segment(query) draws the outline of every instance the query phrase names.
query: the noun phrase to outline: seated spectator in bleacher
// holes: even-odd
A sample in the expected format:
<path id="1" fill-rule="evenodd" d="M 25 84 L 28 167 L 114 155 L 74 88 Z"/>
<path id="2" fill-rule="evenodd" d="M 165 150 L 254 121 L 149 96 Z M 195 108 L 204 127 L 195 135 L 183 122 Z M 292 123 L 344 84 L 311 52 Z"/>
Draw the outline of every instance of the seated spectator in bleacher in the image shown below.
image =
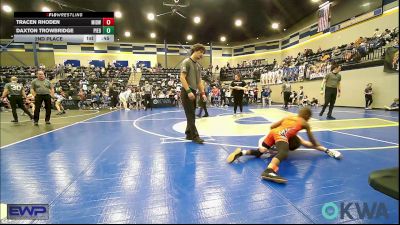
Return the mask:
<path id="1" fill-rule="evenodd" d="M 61 82 L 57 82 L 55 85 L 55 92 L 57 93 L 61 93 L 62 89 L 62 87 L 60 83 Z"/>
<path id="2" fill-rule="evenodd" d="M 143 108 L 143 99 L 144 93 L 139 90 L 141 89 L 137 89 L 136 91 L 135 89 L 136 101 L 136 108 L 139 110 Z"/>
<path id="3" fill-rule="evenodd" d="M 170 80 L 168 82 L 168 86 L 170 87 L 174 86 L 174 80 L 170 78 Z"/>
<path id="4" fill-rule="evenodd" d="M 360 37 L 356 39 L 354 43 L 355 47 L 358 47 L 363 41 L 363 37 Z"/>
<path id="5" fill-rule="evenodd" d="M 218 88 L 216 87 L 218 86 L 213 86 L 211 92 L 211 102 L 213 106 L 218 106 L 219 104 L 219 96 L 220 92 Z"/>
<path id="6" fill-rule="evenodd" d="M 218 73 L 219 72 L 219 68 L 218 64 L 215 68 L 215 73 Z"/>
<path id="7" fill-rule="evenodd" d="M 398 71 L 399 71 L 399 51 L 396 51 L 394 54 L 392 62 L 392 68 Z"/>
<path id="8" fill-rule="evenodd" d="M 101 90 L 96 83 L 95 85 L 94 83 L 93 87 L 92 92 L 93 90 L 96 94 L 100 94 L 101 92 Z"/>
<path id="9" fill-rule="evenodd" d="M 58 112 L 56 115 L 61 115 L 66 113 L 62 104 L 62 103 L 65 99 L 65 94 L 62 90 L 61 93 L 55 93 L 55 95 L 54 95 L 56 99 L 55 102 L 55 106 Z"/>
<path id="10" fill-rule="evenodd" d="M 89 80 L 88 82 L 85 77 L 82 81 L 81 79 L 80 85 L 83 90 L 84 91 L 86 91 L 84 92 L 88 91 Z"/>
<path id="11" fill-rule="evenodd" d="M 160 91 L 159 89 L 158 98 L 166 98 L 166 96 L 163 91 Z"/>
<path id="12" fill-rule="evenodd" d="M 381 33 L 380 35 L 379 28 L 376 28 L 374 32 L 373 37 L 376 38 L 380 37 Z"/>
<path id="13" fill-rule="evenodd" d="M 399 98 L 395 98 L 393 102 L 390 106 L 384 106 L 385 110 L 390 111 L 399 111 Z"/>
<path id="14" fill-rule="evenodd" d="M 261 94 L 262 100 L 262 105 L 264 108 L 267 102 L 270 107 L 271 105 L 271 96 L 272 90 L 271 90 L 269 85 L 264 89 L 263 90 Z"/>
<path id="15" fill-rule="evenodd" d="M 136 95 L 134 89 L 132 89 L 132 91 L 129 96 L 128 99 L 128 105 L 129 109 L 131 109 L 135 107 L 137 102 Z"/>
<path id="16" fill-rule="evenodd" d="M 365 57 L 367 54 L 367 41 L 366 39 L 362 39 L 357 48 L 357 50 L 361 57 Z"/>
<path id="17" fill-rule="evenodd" d="M 343 57 L 343 53 L 342 52 L 339 48 L 335 47 L 334 48 L 332 52 L 332 58 L 331 56 L 332 61 L 333 61 L 337 63 L 341 63 Z"/>
<path id="18" fill-rule="evenodd" d="M 289 105 L 295 105 L 297 101 L 297 95 L 296 91 L 293 90 L 290 96 L 289 101 Z"/>
<path id="19" fill-rule="evenodd" d="M 321 61 L 324 62 L 328 61 L 330 59 L 330 55 L 327 53 L 323 54 L 321 57 Z"/>
<path id="20" fill-rule="evenodd" d="M 101 96 L 101 93 L 97 93 L 94 91 L 92 91 L 91 94 L 91 108 L 94 109 L 98 110 L 101 102 L 100 100 Z"/>
<path id="21" fill-rule="evenodd" d="M 253 103 L 254 99 L 254 93 L 253 89 L 248 89 L 248 103 L 251 104 Z"/>
<path id="22" fill-rule="evenodd" d="M 28 110 L 31 109 L 31 113 L 33 114 L 35 109 L 34 98 L 34 96 L 30 93 L 25 100 L 25 106 Z M 28 91 L 27 93 L 29 93 Z"/>
<path id="23" fill-rule="evenodd" d="M 85 107 L 86 95 L 84 90 L 82 89 L 81 88 L 78 94 L 78 95 L 80 102 L 79 100 L 78 105 L 79 109 L 84 109 Z"/>
<path id="24" fill-rule="evenodd" d="M 310 106 L 310 102 L 307 95 L 305 96 L 304 97 L 301 101 L 301 105 L 304 107 L 308 106 L 309 104 Z"/>
<path id="25" fill-rule="evenodd" d="M 318 108 L 319 104 L 318 99 L 314 98 L 312 98 L 311 103 L 310 101 L 311 106 L 316 108 L 317 106 Z"/>
<path id="26" fill-rule="evenodd" d="M 386 30 L 382 33 L 381 37 L 385 40 L 383 41 L 386 41 L 387 44 L 390 40 L 391 38 L 391 31 L 388 29 L 384 29 Z"/>

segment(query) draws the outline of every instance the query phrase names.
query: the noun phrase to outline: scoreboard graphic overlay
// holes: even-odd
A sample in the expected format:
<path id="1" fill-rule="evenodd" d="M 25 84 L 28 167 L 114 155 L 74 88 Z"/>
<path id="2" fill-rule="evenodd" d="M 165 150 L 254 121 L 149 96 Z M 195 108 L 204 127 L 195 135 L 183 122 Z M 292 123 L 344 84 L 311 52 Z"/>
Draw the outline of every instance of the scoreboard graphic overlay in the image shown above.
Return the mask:
<path id="1" fill-rule="evenodd" d="M 14 12 L 14 41 L 19 42 L 65 42 L 88 43 L 110 42 L 114 42 L 114 21 L 114 12 Z"/>

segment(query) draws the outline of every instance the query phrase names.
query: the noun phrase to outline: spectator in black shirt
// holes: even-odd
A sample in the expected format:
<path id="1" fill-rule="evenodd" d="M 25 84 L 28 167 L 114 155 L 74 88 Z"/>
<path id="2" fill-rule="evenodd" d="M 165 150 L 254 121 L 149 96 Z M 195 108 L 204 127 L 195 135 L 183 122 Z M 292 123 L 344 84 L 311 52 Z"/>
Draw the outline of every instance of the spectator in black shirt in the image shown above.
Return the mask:
<path id="1" fill-rule="evenodd" d="M 231 83 L 230 87 L 234 101 L 234 114 L 236 115 L 237 110 L 237 106 L 239 106 L 241 114 L 243 110 L 243 98 L 244 92 L 247 88 L 247 84 L 243 81 L 241 80 L 241 76 L 238 72 L 235 76 L 235 80 Z"/>

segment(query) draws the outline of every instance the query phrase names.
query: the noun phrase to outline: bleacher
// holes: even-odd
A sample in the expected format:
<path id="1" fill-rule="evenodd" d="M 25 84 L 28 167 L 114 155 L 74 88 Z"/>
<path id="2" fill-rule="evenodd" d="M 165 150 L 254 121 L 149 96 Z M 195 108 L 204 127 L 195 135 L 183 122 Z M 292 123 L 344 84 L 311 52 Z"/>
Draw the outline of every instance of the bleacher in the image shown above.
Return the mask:
<path id="1" fill-rule="evenodd" d="M 27 83 L 36 78 L 36 72 L 38 69 L 34 67 L 24 66 L 1 66 L 0 69 L 0 76 L 7 82 L 9 82 L 9 79 L 13 76 L 14 76 L 18 77 L 19 81 L 23 83 Z M 49 79 L 53 79 L 55 77 L 55 73 L 53 69 L 47 69 L 46 67 L 45 72 L 49 78 Z"/>
<path id="2" fill-rule="evenodd" d="M 235 73 L 240 73 L 242 77 L 242 79 L 250 79 L 258 81 L 260 80 L 260 76 L 263 71 L 272 69 L 273 68 L 273 64 L 265 64 L 267 65 L 247 66 L 235 68 L 229 68 L 222 72 L 220 78 L 221 81 L 232 81 L 234 78 Z"/>
<path id="3" fill-rule="evenodd" d="M 299 53 L 296 58 L 289 56 L 284 59 L 281 65 L 266 71 L 268 72 L 272 71 L 274 72 L 278 71 L 277 74 L 271 73 L 273 74 L 268 73 L 267 78 L 263 78 L 265 74 L 261 76 L 261 81 L 269 81 L 267 82 L 262 82 L 262 85 L 269 84 L 279 84 L 285 77 L 290 82 L 295 82 L 319 78 L 323 78 L 329 72 L 330 64 L 332 63 L 336 63 L 342 66 L 342 70 L 346 70 L 362 68 L 374 66 L 383 65 L 383 59 L 386 49 L 398 36 L 398 28 L 394 28 L 392 31 L 386 30 L 386 34 L 376 37 L 358 38 L 359 43 L 351 43 L 319 51 L 315 53 L 309 49 L 305 49 L 304 53 Z"/>

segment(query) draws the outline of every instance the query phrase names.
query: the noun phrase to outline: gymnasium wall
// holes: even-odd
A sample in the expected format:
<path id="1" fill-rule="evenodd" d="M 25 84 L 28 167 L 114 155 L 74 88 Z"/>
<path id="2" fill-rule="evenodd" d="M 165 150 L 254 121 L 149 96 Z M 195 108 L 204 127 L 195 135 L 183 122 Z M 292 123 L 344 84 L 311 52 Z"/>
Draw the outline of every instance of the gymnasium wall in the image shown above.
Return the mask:
<path id="1" fill-rule="evenodd" d="M 172 68 L 180 68 L 180 63 L 188 56 L 184 55 L 170 55 L 168 56 L 167 57 L 167 66 L 165 67 Z M 208 56 L 203 56 L 203 58 L 198 62 L 205 68 L 207 68 L 209 66 L 210 62 L 210 57 Z M 157 55 L 157 62 L 161 64 L 164 68 L 165 66 L 165 55 Z"/>
<path id="2" fill-rule="evenodd" d="M 112 63 L 117 60 L 123 60 L 128 61 L 128 65 L 132 67 L 132 64 L 136 64 L 137 61 L 150 61 L 152 66 L 156 65 L 157 59 L 157 55 L 137 55 L 129 53 L 84 53 L 64 52 L 55 52 L 54 55 L 56 65 L 59 63 L 63 64 L 65 60 L 69 60 L 73 59 L 80 60 L 82 66 L 88 66 L 91 60 L 105 60 L 105 64 Z"/>
<path id="3" fill-rule="evenodd" d="M 62 43 L 58 43 L 41 43 L 37 44 L 37 49 L 39 54 L 44 53 L 52 53 L 45 56 L 47 57 L 39 57 L 39 62 L 48 66 L 52 66 L 59 63 L 63 64 L 65 60 L 80 60 L 82 66 L 88 66 L 90 60 L 105 60 L 105 64 L 112 63 L 117 60 L 126 60 L 130 66 L 138 61 L 150 61 L 151 66 L 156 66 L 158 62 L 165 67 L 165 51 L 167 51 L 168 57 L 168 63 L 167 67 L 174 67 L 185 57 L 186 57 L 191 46 L 187 45 L 182 47 L 181 45 L 168 44 L 166 50 L 164 44 L 134 43 Z M 6 51 L 1 53 L 1 60 L 0 65 L 21 65 L 21 63 L 11 57 L 9 52 L 15 53 L 20 57 L 22 62 L 29 66 L 34 66 L 33 53 L 33 48 L 32 43 L 13 43 L 8 46 Z M 221 47 L 215 46 L 212 51 L 213 58 L 219 58 L 221 63 L 226 63 L 232 55 L 231 48 Z M 200 63 L 206 68 L 210 63 L 210 46 L 206 46 L 206 53 Z M 6 45 L 11 40 L 0 40 L 2 46 Z"/>
<path id="4" fill-rule="evenodd" d="M 16 52 L 14 51 L 12 52 L 4 52 L 0 54 L 1 67 L 2 66 L 13 66 L 15 65 L 22 66 L 23 64 L 28 65 L 34 65 L 34 60 L 33 53 L 20 52 Z"/>
<path id="5" fill-rule="evenodd" d="M 367 83 L 373 83 L 373 102 L 372 106 L 375 108 L 382 108 L 386 105 L 390 105 L 394 98 L 398 98 L 399 94 L 399 73 L 387 73 L 383 72 L 383 66 L 369 68 L 359 69 L 339 72 L 342 76 L 341 87 L 341 96 L 339 99 L 338 97 L 335 105 L 340 106 L 365 107 L 364 90 Z M 310 99 L 313 97 L 317 98 L 322 105 L 324 101 L 323 95 L 320 94 L 320 89 L 322 80 L 315 80 L 299 83 L 292 83 L 292 90 L 298 91 L 300 86 L 303 86 L 305 94 Z M 283 96 L 280 95 L 282 85 L 271 85 L 272 95 L 272 101 L 274 102 L 283 103 Z"/>
<path id="6" fill-rule="evenodd" d="M 214 68 L 218 65 L 219 69 L 220 68 L 227 65 L 228 61 L 232 66 L 232 57 L 214 57 L 214 55 L 212 59 Z M 215 71 L 214 69 L 213 73 Z"/>
<path id="7" fill-rule="evenodd" d="M 5 52 L 1 53 L 0 58 L 1 66 L 11 66 L 16 65 L 20 66 L 27 65 L 34 65 L 34 57 L 33 52 Z M 50 52 L 39 52 L 38 55 L 38 62 L 42 64 L 46 65 L 46 67 L 53 67 L 55 64 L 54 58 L 54 53 Z"/>

